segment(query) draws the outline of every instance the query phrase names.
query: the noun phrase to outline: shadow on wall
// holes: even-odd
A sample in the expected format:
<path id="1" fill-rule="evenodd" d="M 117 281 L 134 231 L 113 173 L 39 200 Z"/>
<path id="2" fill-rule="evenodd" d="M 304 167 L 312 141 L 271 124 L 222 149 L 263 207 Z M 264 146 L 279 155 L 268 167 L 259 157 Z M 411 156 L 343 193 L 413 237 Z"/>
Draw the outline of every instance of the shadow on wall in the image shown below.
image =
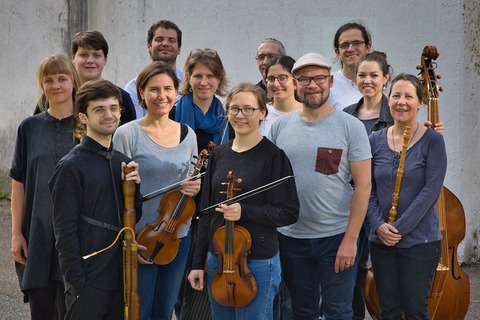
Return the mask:
<path id="1" fill-rule="evenodd" d="M 10 199 L 11 193 L 11 179 L 8 174 L 8 169 L 1 169 L 0 172 L 0 200 L 9 199 Z"/>

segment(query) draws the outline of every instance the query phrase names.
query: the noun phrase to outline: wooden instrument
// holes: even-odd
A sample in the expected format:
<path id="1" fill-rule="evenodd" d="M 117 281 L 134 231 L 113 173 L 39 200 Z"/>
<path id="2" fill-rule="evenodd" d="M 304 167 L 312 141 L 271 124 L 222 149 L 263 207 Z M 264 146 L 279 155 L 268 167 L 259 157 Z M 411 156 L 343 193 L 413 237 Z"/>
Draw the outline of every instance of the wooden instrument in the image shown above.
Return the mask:
<path id="1" fill-rule="evenodd" d="M 396 220 L 400 189 L 403 176 L 405 160 L 410 138 L 411 133 L 411 127 L 406 126 L 403 136 L 403 142 L 397 173 L 394 190 L 392 197 L 392 201 L 391 206 L 389 213 L 388 223 L 391 224 Z M 376 292 L 374 275 L 371 267 L 367 272 L 365 286 L 365 302 L 367 309 L 374 320 L 380 320 L 380 307 L 378 297 Z"/>
<path id="2" fill-rule="evenodd" d="M 219 261 L 219 266 L 214 275 L 211 286 L 212 295 L 217 302 L 222 305 L 232 307 L 242 307 L 248 305 L 255 297 L 257 293 L 257 286 L 253 274 L 248 268 L 247 259 L 251 246 L 251 236 L 247 230 L 231 221 L 226 220 L 225 225 L 221 227 L 214 233 L 213 240 L 214 249 Z M 227 199 L 233 197 L 237 180 L 235 172 L 230 171 L 228 175 Z"/>
<path id="3" fill-rule="evenodd" d="M 194 199 L 183 194 L 179 191 L 170 191 L 161 199 L 158 209 L 160 214 L 158 219 L 153 224 L 149 224 L 141 230 L 138 236 L 138 243 L 145 246 L 147 250 L 140 253 L 143 258 L 156 264 L 161 265 L 165 265 L 171 262 L 176 256 L 178 252 L 180 241 L 177 236 L 180 226 L 189 222 L 196 210 L 196 205 Z M 210 153 L 210 150 L 203 149 L 197 159 L 192 177 L 198 175 L 204 166 L 206 166 L 206 161 Z"/>
<path id="4" fill-rule="evenodd" d="M 136 182 L 124 180 L 123 183 L 124 209 L 123 218 L 124 224 L 124 228 L 128 228 L 130 232 L 125 232 L 123 243 L 123 259 L 124 281 L 124 320 L 136 320 L 140 319 L 140 301 L 138 291 L 138 265 L 137 258 L 138 246 L 135 240 L 135 227 L 136 221 L 135 200 Z M 125 176 L 134 170 L 134 168 L 124 167 L 123 170 Z"/>
<path id="5" fill-rule="evenodd" d="M 432 282 L 429 298 L 429 313 L 432 320 L 444 320 L 464 319 L 467 312 L 470 300 L 470 283 L 469 276 L 463 271 L 458 262 L 457 255 L 458 244 L 465 238 L 465 216 L 463 207 L 460 201 L 449 189 L 444 186 L 437 201 L 436 206 L 438 212 L 440 229 L 442 236 L 441 249 L 442 247 L 441 258 Z M 420 78 L 427 94 L 427 116 L 432 125 L 440 122 L 438 90 L 443 92 L 443 88 L 438 86 L 436 80 L 442 78 L 434 73 L 437 66 L 434 61 L 438 58 L 439 54 L 435 46 L 426 46 L 423 50 L 421 58 L 421 66 L 416 66 L 420 71 Z"/>
<path id="6" fill-rule="evenodd" d="M 397 208 L 399 200 L 399 195 L 403 176 L 405 159 L 406 159 L 406 155 L 411 133 L 411 127 L 405 125 L 405 130 L 403 136 L 403 141 L 402 150 L 400 155 L 399 166 L 398 165 L 396 180 L 394 190 L 392 197 L 392 201 L 391 208 L 389 212 L 389 216 L 388 223 L 391 224 L 396 220 L 397 212 Z"/>

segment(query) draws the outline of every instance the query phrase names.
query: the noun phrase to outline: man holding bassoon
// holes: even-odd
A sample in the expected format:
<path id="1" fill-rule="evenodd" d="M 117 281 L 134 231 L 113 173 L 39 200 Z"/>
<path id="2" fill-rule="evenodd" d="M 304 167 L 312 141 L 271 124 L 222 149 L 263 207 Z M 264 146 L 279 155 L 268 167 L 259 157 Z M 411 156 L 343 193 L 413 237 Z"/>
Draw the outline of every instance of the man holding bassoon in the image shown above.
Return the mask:
<path id="1" fill-rule="evenodd" d="M 59 251 L 60 265 L 65 281 L 67 314 L 65 319 L 124 319 L 124 292 L 122 284 L 122 245 L 117 239 L 124 223 L 121 213 L 124 208 L 124 196 L 122 192 L 122 179 L 140 184 L 140 177 L 138 173 L 138 165 L 123 154 L 113 149 L 112 135 L 120 123 L 121 107 L 122 103 L 121 94 L 117 87 L 107 80 L 94 80 L 84 84 L 77 93 L 75 107 L 75 115 L 76 125 L 74 135 L 82 141 L 59 162 L 53 175 L 49 182 L 49 186 L 54 206 L 53 220 L 57 251 Z M 134 205 L 138 219 L 141 214 L 141 197 L 137 187 Z M 134 234 L 127 236 L 126 232 L 124 239 L 134 239 Z M 125 172 L 131 171 L 124 176 L 122 170 L 125 166 Z M 136 243 L 131 247 L 136 248 Z"/>

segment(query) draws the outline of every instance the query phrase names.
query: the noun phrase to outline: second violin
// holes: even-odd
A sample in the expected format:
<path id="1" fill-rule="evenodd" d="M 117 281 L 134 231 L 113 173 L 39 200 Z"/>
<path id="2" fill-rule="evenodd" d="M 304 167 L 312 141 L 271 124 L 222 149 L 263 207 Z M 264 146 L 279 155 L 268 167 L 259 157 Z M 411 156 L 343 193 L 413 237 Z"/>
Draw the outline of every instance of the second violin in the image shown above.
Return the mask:
<path id="1" fill-rule="evenodd" d="M 213 242 L 215 248 L 215 252 L 219 260 L 219 267 L 215 273 L 212 283 L 212 295 L 217 302 L 225 306 L 236 307 L 241 307 L 249 304 L 255 297 L 257 293 L 257 285 L 252 273 L 248 268 L 247 263 L 247 255 L 249 254 L 252 242 L 250 234 L 245 228 L 237 225 L 232 221 L 226 220 L 224 226 L 220 228 L 214 233 Z M 229 171 L 228 178 L 227 199 L 233 197 L 237 180 L 235 172 Z"/>
<path id="2" fill-rule="evenodd" d="M 161 265 L 165 265 L 171 262 L 176 256 L 178 252 L 180 241 L 177 236 L 178 230 L 181 225 L 188 223 L 196 211 L 196 205 L 194 200 L 178 191 L 170 191 L 161 200 L 158 210 L 160 214 L 158 219 L 153 224 L 149 224 L 138 234 L 138 243 L 145 246 L 148 249 L 140 252 L 143 258 L 156 264 Z M 209 150 L 203 149 L 198 157 L 192 176 L 197 176 L 200 172 L 202 168 L 206 166 L 206 161 L 209 155 Z"/>

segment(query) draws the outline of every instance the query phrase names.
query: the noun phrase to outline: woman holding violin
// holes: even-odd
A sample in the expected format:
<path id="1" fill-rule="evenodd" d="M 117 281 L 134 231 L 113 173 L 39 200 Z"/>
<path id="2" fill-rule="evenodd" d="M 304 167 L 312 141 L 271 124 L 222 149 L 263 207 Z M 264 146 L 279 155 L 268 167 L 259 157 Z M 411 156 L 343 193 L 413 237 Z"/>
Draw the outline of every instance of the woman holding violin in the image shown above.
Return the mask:
<path id="1" fill-rule="evenodd" d="M 140 173 L 142 177 L 141 194 L 146 194 L 186 179 L 193 171 L 192 158 L 198 154 L 196 136 L 192 129 L 169 118 L 169 113 L 173 107 L 179 85 L 176 75 L 172 69 L 162 62 L 153 62 L 140 73 L 137 79 L 137 91 L 139 100 L 147 112 L 144 117 L 120 127 L 114 134 L 114 143 L 117 149 L 139 163 Z M 138 274 L 141 319 L 170 319 L 177 299 L 190 246 L 189 221 L 178 229 L 178 233 L 174 235 L 180 239 L 179 251 L 170 263 L 163 265 L 158 265 L 141 257 L 140 251 Z M 159 214 L 165 214 L 165 208 L 176 204 L 160 202 L 161 198 L 157 197 L 151 200 L 144 201 L 142 208 L 143 214 L 136 226 L 137 234 L 149 224 L 160 223 Z M 184 181 L 180 186 L 181 193 L 189 197 L 195 196 L 200 188 L 200 181 Z"/>
<path id="2" fill-rule="evenodd" d="M 392 126 L 370 134 L 370 140 L 372 151 L 372 190 L 367 215 L 371 225 L 370 242 L 370 253 L 380 305 L 382 319 L 401 319 L 403 314 L 409 319 L 428 319 L 428 295 L 431 281 L 436 269 L 441 254 L 440 245 L 441 237 L 435 204 L 441 191 L 446 171 L 447 163 L 445 145 L 442 135 L 427 127 L 419 124 L 417 117 L 418 110 L 422 107 L 425 93 L 421 83 L 416 76 L 402 73 L 393 79 L 389 97 L 389 109 L 394 121 Z M 400 161 L 400 153 L 401 149 L 406 150 L 404 161 Z M 392 194 L 398 195 L 397 201 L 392 200 Z M 388 217 L 394 208 L 396 216 Z M 396 180 L 401 173 L 401 184 Z M 410 135 L 403 135 L 410 130 Z"/>
<path id="3" fill-rule="evenodd" d="M 187 278 L 194 289 L 201 290 L 208 288 L 213 319 L 273 319 L 273 299 L 278 291 L 281 278 L 276 228 L 294 223 L 298 217 L 299 204 L 294 179 L 289 179 L 284 183 L 240 201 L 221 205 L 200 218 L 198 231 L 196 235 L 192 270 Z M 240 194 L 293 174 L 289 161 L 284 152 L 259 133 L 259 125 L 267 114 L 265 93 L 258 87 L 249 83 L 242 83 L 231 90 L 226 99 L 226 106 L 229 122 L 235 132 L 235 138 L 213 149 L 207 170 L 206 178 L 203 186 L 201 203 L 203 207 L 214 205 L 224 200 L 225 182 L 230 171 L 234 171 L 239 179 L 235 181 Z M 244 277 L 240 276 L 233 283 L 221 281 L 223 277 L 230 277 L 229 271 L 225 270 L 230 254 L 226 251 L 219 250 L 217 243 L 224 243 L 223 235 L 220 231 L 224 225 L 235 223 L 235 232 L 241 230 L 251 241 L 251 247 L 241 247 L 246 244 L 233 241 L 234 251 L 248 252 L 248 256 L 243 255 L 231 265 L 247 266 L 236 271 L 245 272 Z M 252 285 L 247 282 L 253 276 L 257 291 L 251 295 L 250 302 L 243 305 L 234 303 L 228 305 L 219 302 L 225 288 L 231 285 L 234 300 Z M 206 279 L 204 269 L 206 261 L 208 269 Z M 227 229 L 226 237 L 230 236 Z"/>

